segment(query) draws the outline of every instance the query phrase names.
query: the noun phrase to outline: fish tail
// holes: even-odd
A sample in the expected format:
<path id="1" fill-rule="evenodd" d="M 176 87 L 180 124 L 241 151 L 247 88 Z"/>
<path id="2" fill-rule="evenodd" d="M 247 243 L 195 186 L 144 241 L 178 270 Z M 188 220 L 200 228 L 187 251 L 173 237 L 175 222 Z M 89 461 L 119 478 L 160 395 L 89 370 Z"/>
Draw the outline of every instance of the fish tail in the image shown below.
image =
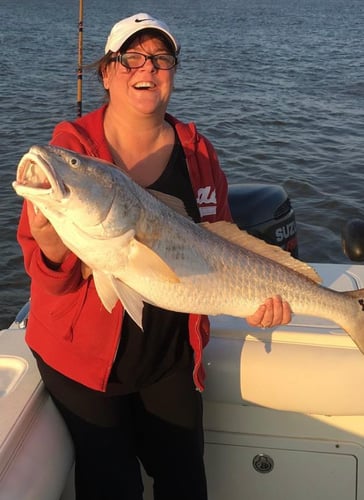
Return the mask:
<path id="1" fill-rule="evenodd" d="M 358 289 L 360 290 L 349 291 L 343 292 L 345 296 L 350 298 L 352 303 L 352 308 L 350 311 L 350 316 L 347 320 L 347 325 L 341 325 L 352 339 L 358 347 L 360 351 L 364 354 L 364 289 Z"/>

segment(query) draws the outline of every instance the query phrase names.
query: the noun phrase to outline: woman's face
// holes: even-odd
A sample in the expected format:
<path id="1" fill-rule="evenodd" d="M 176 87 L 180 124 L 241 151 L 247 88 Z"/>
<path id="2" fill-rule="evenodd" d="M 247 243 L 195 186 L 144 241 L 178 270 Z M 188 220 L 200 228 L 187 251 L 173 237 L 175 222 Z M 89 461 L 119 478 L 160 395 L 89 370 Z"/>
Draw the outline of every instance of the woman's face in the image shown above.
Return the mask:
<path id="1" fill-rule="evenodd" d="M 175 73 L 175 67 L 167 70 L 163 69 L 156 69 L 150 59 L 147 59 L 142 67 L 133 69 L 127 68 L 117 61 L 110 63 L 105 69 L 103 76 L 104 87 L 109 90 L 109 105 L 119 108 L 120 112 L 127 113 L 134 113 L 147 115 L 160 114 L 164 117 L 173 88 L 174 77 Z M 151 35 L 144 35 L 143 37 L 136 40 L 129 46 L 126 52 L 137 52 L 147 55 L 164 54 L 169 53 L 164 43 L 159 39 Z"/>

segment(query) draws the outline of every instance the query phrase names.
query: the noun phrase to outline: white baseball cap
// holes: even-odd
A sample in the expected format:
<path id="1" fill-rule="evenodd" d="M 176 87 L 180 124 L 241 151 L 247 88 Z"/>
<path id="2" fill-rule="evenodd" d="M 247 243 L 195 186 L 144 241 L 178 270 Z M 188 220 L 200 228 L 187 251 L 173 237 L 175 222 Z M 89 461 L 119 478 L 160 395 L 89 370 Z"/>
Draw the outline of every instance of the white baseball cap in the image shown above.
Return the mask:
<path id="1" fill-rule="evenodd" d="M 154 18 L 150 15 L 146 13 L 140 13 L 121 20 L 112 27 L 105 46 L 105 55 L 110 51 L 114 52 L 118 51 L 123 44 L 133 35 L 139 31 L 146 29 L 155 29 L 160 31 L 166 35 L 170 40 L 175 49 L 176 54 L 178 54 L 180 49 L 180 45 L 170 31 L 167 25 L 163 22 Z"/>

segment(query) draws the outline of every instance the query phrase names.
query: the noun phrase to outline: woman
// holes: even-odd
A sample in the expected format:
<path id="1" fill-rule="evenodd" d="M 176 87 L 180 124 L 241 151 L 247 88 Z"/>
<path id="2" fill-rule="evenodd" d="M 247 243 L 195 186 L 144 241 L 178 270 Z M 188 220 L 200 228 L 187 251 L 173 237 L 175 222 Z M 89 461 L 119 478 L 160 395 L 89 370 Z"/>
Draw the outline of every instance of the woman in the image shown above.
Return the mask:
<path id="1" fill-rule="evenodd" d="M 143 333 L 124 311 L 120 303 L 109 313 L 103 308 L 96 292 L 92 276 L 78 258 L 67 249 L 45 217 L 28 203 L 23 209 L 18 231 L 18 238 L 23 250 L 26 270 L 31 277 L 31 307 L 26 339 L 36 358 L 44 382 L 65 421 L 74 442 L 76 459 L 75 484 L 77 500 L 142 499 L 143 491 L 139 461 L 154 480 L 154 499 L 159 500 L 205 500 L 207 495 L 203 456 L 202 405 L 200 392 L 203 388 L 202 350 L 208 340 L 209 326 L 207 317 L 170 312 L 148 305 L 143 309 Z M 63 122 L 56 126 L 50 143 L 112 162 L 116 167 L 125 170 L 141 186 L 169 193 L 182 199 L 189 214 L 195 221 L 231 220 L 227 197 L 227 183 L 212 145 L 198 133 L 193 124 L 185 124 L 166 113 L 173 86 L 180 47 L 176 39 L 164 23 L 143 12 L 120 21 L 112 28 L 105 47 L 105 56 L 98 62 L 98 72 L 109 98 L 106 105 L 73 122 Z M 290 307 L 277 296 L 266 301 L 248 321 L 254 326 L 272 326 L 290 321 Z"/>

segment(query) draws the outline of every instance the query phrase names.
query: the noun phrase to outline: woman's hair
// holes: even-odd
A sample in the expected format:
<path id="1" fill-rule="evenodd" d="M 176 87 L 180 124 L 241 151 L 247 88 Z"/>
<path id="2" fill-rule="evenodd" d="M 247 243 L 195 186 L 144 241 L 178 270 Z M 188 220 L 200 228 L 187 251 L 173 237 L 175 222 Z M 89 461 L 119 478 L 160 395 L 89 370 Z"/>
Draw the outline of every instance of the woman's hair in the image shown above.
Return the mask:
<path id="1" fill-rule="evenodd" d="M 151 28 L 147 28 L 138 32 L 133 35 L 120 47 L 119 52 L 122 53 L 128 50 L 128 49 L 136 40 L 142 47 L 143 41 L 146 36 L 152 36 L 156 38 L 162 42 L 165 47 L 167 52 L 176 56 L 176 54 L 173 43 L 168 36 L 159 30 Z M 103 79 L 103 75 L 106 68 L 116 55 L 110 51 L 98 60 L 86 66 L 87 69 L 91 69 L 96 71 L 97 77 L 102 84 Z M 109 93 L 107 89 L 105 89 L 106 95 L 106 99 L 108 101 Z"/>

